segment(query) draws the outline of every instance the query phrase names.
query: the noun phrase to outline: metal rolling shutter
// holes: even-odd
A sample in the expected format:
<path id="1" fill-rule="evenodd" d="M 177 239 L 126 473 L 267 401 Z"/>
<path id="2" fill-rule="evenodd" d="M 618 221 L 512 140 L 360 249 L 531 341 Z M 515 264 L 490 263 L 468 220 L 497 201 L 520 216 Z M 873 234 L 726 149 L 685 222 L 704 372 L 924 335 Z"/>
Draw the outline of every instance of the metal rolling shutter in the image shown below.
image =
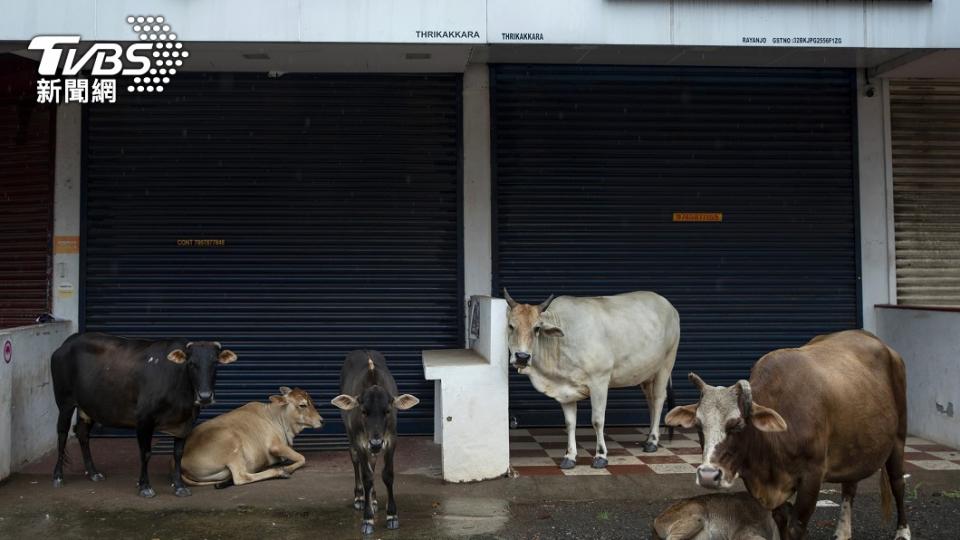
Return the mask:
<path id="1" fill-rule="evenodd" d="M 890 97 L 897 292 L 897 303 L 909 305 L 960 305 L 960 80 L 903 80 L 890 82 Z"/>
<path id="2" fill-rule="evenodd" d="M 0 134 L 0 231 L 0 312 L 0 329 L 32 324 L 39 314 L 50 312 L 50 275 L 53 211 L 53 171 L 54 163 L 53 118 L 51 107 L 37 104 L 35 91 L 36 63 L 13 55 L 0 55 Z"/>
<path id="3" fill-rule="evenodd" d="M 694 370 L 712 384 L 727 384 L 747 376 L 753 362 L 772 349 L 800 345 L 817 334 L 859 326 L 855 177 L 853 72 L 834 70 L 503 65 L 493 69 L 495 215 L 494 287 L 507 286 L 515 299 L 538 303 L 550 294 L 601 295 L 636 290 L 655 290 L 671 301 L 680 313 L 682 338 L 673 380 L 680 404 L 697 398 L 685 375 Z M 563 425 L 559 405 L 536 392 L 526 377 L 511 376 L 511 411 L 522 425 Z M 647 423 L 646 403 L 639 388 L 611 391 L 607 412 L 608 424 Z M 673 222 L 673 212 L 723 212 L 720 223 Z M 589 425 L 589 402 L 581 402 L 580 422 Z"/>
<path id="4" fill-rule="evenodd" d="M 179 76 L 162 95 L 124 96 L 120 103 L 90 108 L 87 117 L 84 321 L 85 330 L 146 337 L 173 336 L 217 340 L 238 353 L 239 361 L 218 371 L 218 403 L 202 415 L 207 418 L 253 400 L 263 401 L 283 384 L 309 390 L 328 425 L 320 432 L 304 432 L 297 444 L 315 446 L 344 438 L 339 413 L 328 402 L 339 393 L 339 373 L 346 351 L 365 346 L 383 351 L 401 390 L 419 396 L 422 404 L 400 416 L 402 433 L 432 433 L 433 385 L 423 380 L 420 350 L 462 347 L 459 211 L 460 137 L 460 76 L 287 76 L 277 79 L 248 74 Z M 182 247 L 183 240 L 222 240 L 220 247 Z"/>

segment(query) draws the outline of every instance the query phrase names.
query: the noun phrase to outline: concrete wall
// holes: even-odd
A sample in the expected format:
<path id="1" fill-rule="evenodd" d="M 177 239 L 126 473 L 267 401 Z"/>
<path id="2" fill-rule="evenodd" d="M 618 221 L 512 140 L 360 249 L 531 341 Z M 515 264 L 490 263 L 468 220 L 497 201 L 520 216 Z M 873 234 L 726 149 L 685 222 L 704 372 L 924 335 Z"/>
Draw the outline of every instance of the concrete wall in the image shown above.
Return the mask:
<path id="1" fill-rule="evenodd" d="M 76 104 L 58 106 L 57 114 L 55 166 L 53 271 L 52 277 L 53 314 L 56 318 L 70 321 L 72 333 L 78 330 L 80 276 L 79 247 L 81 212 L 81 107 Z"/>
<path id="2" fill-rule="evenodd" d="M 920 309 L 886 308 L 876 308 L 877 334 L 903 356 L 907 371 L 908 427 L 910 433 L 955 448 L 960 447 L 960 338 L 960 312 L 937 311 Z"/>
<path id="3" fill-rule="evenodd" d="M 891 286 L 890 279 L 893 262 L 892 239 L 892 209 L 888 204 L 890 174 L 888 169 L 889 143 L 889 97 L 884 80 L 867 81 L 862 70 L 858 75 L 857 103 L 858 131 L 859 205 L 862 305 L 863 328 L 875 332 L 876 326 L 874 305 L 891 303 Z"/>
<path id="4" fill-rule="evenodd" d="M 466 299 L 475 295 L 490 296 L 492 283 L 491 178 L 489 76 L 489 67 L 485 64 L 471 64 L 465 70 L 463 82 L 463 170 L 464 286 Z"/>
<path id="5" fill-rule="evenodd" d="M 42 456 L 56 447 L 56 420 L 58 413 L 53 394 L 50 373 L 50 356 L 71 333 L 71 325 L 68 321 L 0 330 L 0 347 L 4 347 L 9 340 L 12 351 L 11 361 L 0 363 L 0 479 Z"/>
<path id="6" fill-rule="evenodd" d="M 954 30 L 960 15 L 960 3 L 951 1 L 817 0 L 790 2 L 710 0 L 645 0 L 640 3 L 590 0 L 456 0 L 328 0 L 321 2 L 286 0 L 267 2 L 256 0 L 155 0 L 148 2 L 124 0 L 0 0 L 0 40 L 28 40 L 39 34 L 80 34 L 84 40 L 130 40 L 133 34 L 125 19 L 129 15 L 162 15 L 182 40 L 214 42 L 424 43 L 534 43 L 723 46 L 922 48 L 960 47 L 960 34 Z M 810 38 L 826 38 L 825 42 L 805 41 Z"/>

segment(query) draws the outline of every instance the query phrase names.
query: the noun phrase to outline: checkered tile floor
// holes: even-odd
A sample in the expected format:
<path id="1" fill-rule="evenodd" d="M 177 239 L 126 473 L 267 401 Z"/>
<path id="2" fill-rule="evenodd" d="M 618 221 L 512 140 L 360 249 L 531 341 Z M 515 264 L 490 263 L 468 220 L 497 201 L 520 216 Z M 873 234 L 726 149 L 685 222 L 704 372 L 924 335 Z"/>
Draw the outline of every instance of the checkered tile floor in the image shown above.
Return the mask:
<path id="1" fill-rule="evenodd" d="M 574 469 L 560 470 L 559 464 L 565 454 L 567 438 L 563 428 L 545 428 L 515 429 L 510 432 L 511 464 L 516 473 L 522 476 L 558 476 L 644 474 L 693 474 L 701 461 L 701 452 L 696 431 L 677 430 L 672 441 L 668 439 L 666 430 L 661 431 L 661 446 L 655 453 L 644 453 L 642 447 L 648 433 L 648 429 L 615 427 L 605 429 L 609 465 L 606 469 L 592 469 L 591 464 L 595 446 L 595 436 L 592 428 L 577 428 L 576 435 L 578 448 L 577 465 Z M 960 470 L 960 452 L 916 437 L 908 437 L 905 457 L 907 472 L 920 469 L 931 470 Z"/>

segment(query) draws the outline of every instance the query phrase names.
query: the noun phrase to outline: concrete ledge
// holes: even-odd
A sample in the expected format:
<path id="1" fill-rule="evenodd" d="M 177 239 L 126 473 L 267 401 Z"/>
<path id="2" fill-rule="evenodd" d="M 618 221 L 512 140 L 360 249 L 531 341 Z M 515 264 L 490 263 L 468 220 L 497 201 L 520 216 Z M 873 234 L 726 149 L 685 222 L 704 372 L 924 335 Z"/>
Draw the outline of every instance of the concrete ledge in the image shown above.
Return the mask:
<path id="1" fill-rule="evenodd" d="M 877 306 L 876 310 L 877 334 L 903 357 L 907 374 L 908 431 L 923 438 L 956 448 L 960 447 L 960 351 L 960 313 L 955 310 L 932 309 L 923 307 L 914 309 L 907 306 L 899 306 L 895 309 Z"/>
<path id="2" fill-rule="evenodd" d="M 506 340 L 506 304 L 503 300 L 486 297 L 473 297 L 471 301 L 478 304 L 479 337 L 475 340 L 471 349 L 423 351 L 423 363 L 426 380 L 435 380 L 435 427 L 434 442 L 441 445 L 443 479 L 450 482 L 478 481 L 502 476 L 509 471 L 508 379 Z"/>
<path id="3" fill-rule="evenodd" d="M 58 321 L 49 323 L 0 330 L 0 347 L 6 347 L 9 342 L 10 361 L 0 360 L 0 480 L 40 457 L 56 447 L 56 420 L 59 413 L 55 403 L 50 372 L 50 356 L 71 333 L 71 321 Z"/>

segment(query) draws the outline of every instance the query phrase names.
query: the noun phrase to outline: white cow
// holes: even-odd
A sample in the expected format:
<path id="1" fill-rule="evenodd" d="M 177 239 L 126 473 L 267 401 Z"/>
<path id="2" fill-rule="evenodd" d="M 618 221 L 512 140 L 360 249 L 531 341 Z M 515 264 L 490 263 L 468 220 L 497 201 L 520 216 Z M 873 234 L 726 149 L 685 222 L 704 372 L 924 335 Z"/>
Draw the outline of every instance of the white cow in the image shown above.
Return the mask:
<path id="1" fill-rule="evenodd" d="M 608 463 L 603 431 L 608 389 L 640 385 L 648 401 L 652 427 L 644 448 L 644 452 L 655 452 L 659 441 L 659 422 L 677 352 L 680 334 L 678 313 L 666 299 L 652 292 L 636 292 L 599 297 L 552 296 L 540 305 L 519 304 L 503 289 L 508 306 L 510 363 L 522 374 L 527 374 L 537 390 L 557 400 L 563 409 L 568 437 L 567 452 L 560 466 L 566 469 L 574 467 L 577 451 L 575 436 L 577 402 L 590 396 L 593 422 L 596 435 L 596 453 L 592 464 L 593 468 L 604 468 Z"/>

